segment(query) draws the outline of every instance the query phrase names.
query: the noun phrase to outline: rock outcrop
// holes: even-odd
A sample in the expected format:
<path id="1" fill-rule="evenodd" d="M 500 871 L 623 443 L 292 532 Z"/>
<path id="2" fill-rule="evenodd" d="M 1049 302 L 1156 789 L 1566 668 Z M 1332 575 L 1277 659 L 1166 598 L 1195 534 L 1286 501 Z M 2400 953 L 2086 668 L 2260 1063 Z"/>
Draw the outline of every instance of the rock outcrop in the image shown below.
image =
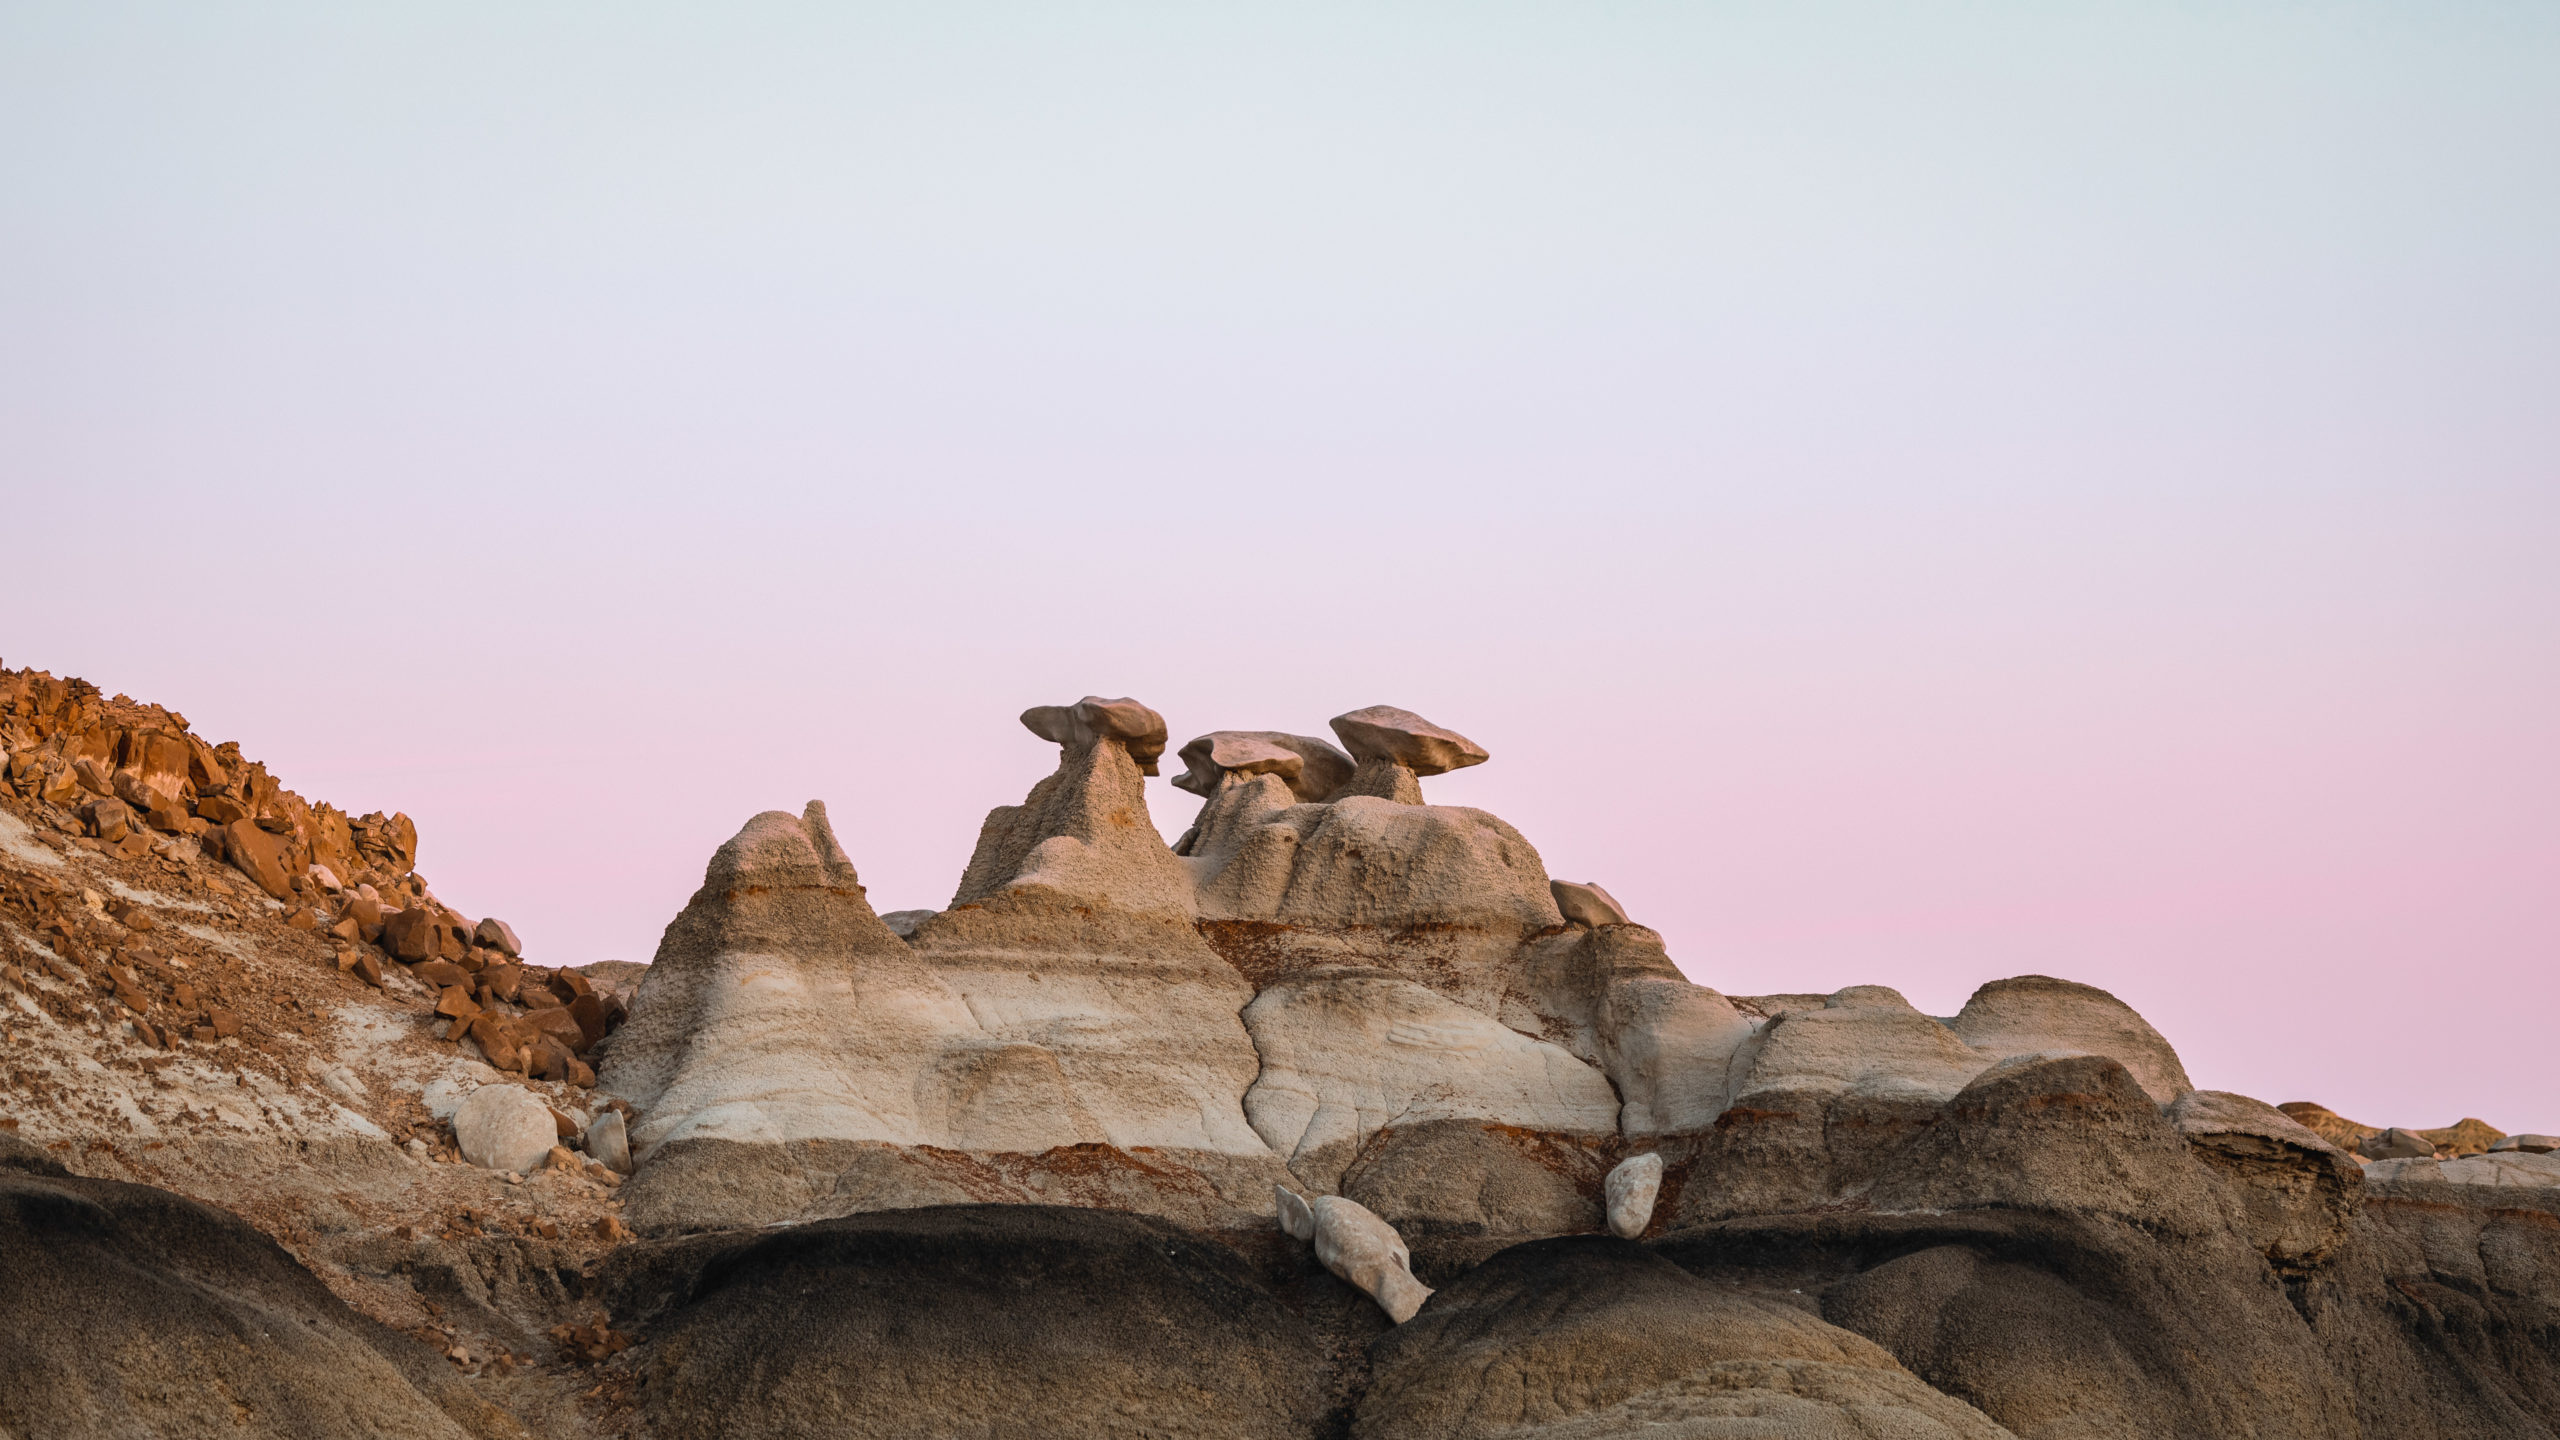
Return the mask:
<path id="1" fill-rule="evenodd" d="M 994 812 L 954 903 L 901 938 L 876 917 L 816 801 L 800 816 L 762 814 L 714 857 L 702 888 L 670 929 L 605 1067 L 605 1085 L 640 1109 L 632 1217 L 643 1229 L 721 1227 L 939 1201 L 1076 1198 L 1169 1213 L 1194 1223 L 1242 1222 L 1284 1171 L 1246 1121 L 1241 1102 L 1259 1063 L 1239 1019 L 1251 988 L 1202 941 L 1190 920 L 1188 877 L 1148 823 L 1136 759 L 1113 729 L 1149 730 L 1119 701 L 1084 731 L 1063 728 L 1061 767 L 1020 806 Z"/>
<path id="2" fill-rule="evenodd" d="M 1 1430 L 11 1433 L 925 1434 L 2001 1436 L 2046 1440 L 2560 1437 L 2560 1142 L 2467 1121 L 2437 1130 L 2364 1126 L 2319 1107 L 2196 1089 L 2169 1042 L 2112 995 L 2048 976 L 1993 981 L 1944 1019 L 1884 986 L 1736 997 L 1696 984 L 1604 888 L 1554 880 L 1527 839 L 1485 812 L 1426 803 L 1423 777 L 1484 759 L 1481 748 L 1407 713 L 1372 709 L 1336 722 L 1349 753 L 1287 731 L 1210 731 L 1182 749 L 1199 821 L 1175 847 L 1158 838 L 1144 789 L 1171 732 L 1145 705 L 1095 697 L 1023 716 L 1060 758 L 1022 804 L 994 809 L 948 907 L 876 915 L 821 806 L 758 815 L 716 853 L 650 966 L 530 964 L 512 927 L 446 907 L 415 873 L 415 827 L 306 804 L 172 714 L 44 678 L 0 674 L 0 1011 L 12 1060 L 0 1142 Z"/>
<path id="3" fill-rule="evenodd" d="M 438 1353 L 354 1312 L 267 1236 L 235 1216 L 152 1187 L 76 1177 L 23 1141 L 0 1136 L 0 1433 L 24 1437 L 224 1435 L 324 1440 L 355 1434 L 435 1440 L 525 1435 L 516 1423 L 462 1386 Z"/>

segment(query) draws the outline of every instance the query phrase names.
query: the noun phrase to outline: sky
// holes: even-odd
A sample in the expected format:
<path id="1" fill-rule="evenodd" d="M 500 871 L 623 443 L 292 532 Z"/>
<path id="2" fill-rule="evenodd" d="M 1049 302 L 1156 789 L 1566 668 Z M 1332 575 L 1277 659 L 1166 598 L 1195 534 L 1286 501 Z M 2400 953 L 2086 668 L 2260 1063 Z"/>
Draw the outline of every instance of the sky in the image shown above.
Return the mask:
<path id="1" fill-rule="evenodd" d="M 1323 733 L 1331 715 L 1393 703 L 1472 736 L 1493 760 L 1424 787 L 1517 824 L 1556 876 L 1606 885 L 1699 982 L 1739 995 L 1887 983 L 1938 1015 L 1995 977 L 2053 973 L 2113 990 L 2172 1039 L 2197 1083 L 2389 1123 L 2560 1130 L 2560 325 L 2560 10 L 2528 3 L 986 5 L 0 5 L 0 657 L 176 707 L 316 801 L 409 813 L 440 897 L 511 921 L 543 963 L 647 958 L 716 847 L 754 813 L 823 797 L 880 910 L 945 904 L 988 807 L 1016 802 L 1056 758 L 1014 716 L 1090 693 L 1143 699 L 1183 738 L 1225 727 Z M 1155 781 L 1153 818 L 1178 835 L 1199 802 Z"/>

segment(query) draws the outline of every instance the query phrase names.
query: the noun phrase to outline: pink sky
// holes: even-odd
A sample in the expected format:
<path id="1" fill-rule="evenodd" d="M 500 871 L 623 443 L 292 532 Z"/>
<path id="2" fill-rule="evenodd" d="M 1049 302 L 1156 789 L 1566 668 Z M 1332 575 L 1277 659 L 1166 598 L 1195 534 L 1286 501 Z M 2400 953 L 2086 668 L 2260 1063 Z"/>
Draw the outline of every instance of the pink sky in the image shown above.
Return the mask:
<path id="1" fill-rule="evenodd" d="M 1700 981 L 1738 994 L 1885 982 L 1941 1014 L 1988 978 L 2043 971 L 2114 989 L 2173 1039 L 2198 1083 L 2390 1122 L 2560 1129 L 2548 1031 L 2560 1004 L 2560 326 L 2560 22 L 2522 9 L 2237 7 L 2220 14 L 1986 9 L 1922 22 L 1896 7 L 1232 13 L 740 9 L 716 20 L 606 11 L 0 17 L 0 655 L 178 707 L 315 799 L 410 812 L 444 898 L 513 921 L 542 960 L 645 959 L 715 846 L 755 811 L 824 798 L 880 909 L 943 904 L 988 806 L 1016 801 L 1054 758 L 1013 716 L 1090 692 L 1137 695 L 1175 729 L 1295 728 L 1368 703 L 1402 704 L 1475 737 L 1495 758 L 1425 790 L 1512 820 L 1561 876 L 1607 884 Z M 1197 801 L 1163 787 L 1154 813 L 1176 835 Z"/>

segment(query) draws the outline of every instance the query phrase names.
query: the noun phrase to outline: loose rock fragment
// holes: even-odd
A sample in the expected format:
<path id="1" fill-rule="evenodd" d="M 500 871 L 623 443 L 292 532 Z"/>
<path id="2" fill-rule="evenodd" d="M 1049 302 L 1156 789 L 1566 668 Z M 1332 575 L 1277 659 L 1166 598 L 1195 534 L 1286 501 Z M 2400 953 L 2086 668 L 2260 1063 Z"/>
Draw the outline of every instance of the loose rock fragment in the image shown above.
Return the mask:
<path id="1" fill-rule="evenodd" d="M 1634 1239 L 1640 1236 L 1650 1223 L 1657 1199 L 1664 1170 L 1663 1161 L 1658 1154 L 1649 1153 L 1627 1158 L 1612 1169 L 1603 1183 L 1609 1224 L 1612 1233 L 1623 1239 Z"/>
<path id="2" fill-rule="evenodd" d="M 508 957 L 515 957 L 521 954 L 520 944 L 515 933 L 507 923 L 495 917 L 486 917 L 479 922 L 473 933 L 474 942 L 500 951 Z"/>
<path id="3" fill-rule="evenodd" d="M 589 1155 L 618 1174 L 628 1175 L 632 1170 L 624 1117 L 619 1111 L 608 1110 L 587 1128 L 583 1143 Z"/>
<path id="4" fill-rule="evenodd" d="M 1284 1186 L 1274 1185 L 1282 1228 L 1293 1237 L 1312 1241 L 1319 1261 L 1333 1274 L 1365 1292 L 1397 1325 L 1411 1319 L 1433 1292 L 1411 1274 L 1409 1251 L 1393 1227 L 1359 1203 L 1337 1196 L 1319 1196 L 1310 1203 Z"/>
<path id="5" fill-rule="evenodd" d="M 466 1161 L 491 1170 L 521 1172 L 542 1161 L 558 1139 L 549 1108 L 536 1095 L 518 1085 L 485 1085 L 474 1091 L 455 1111 L 452 1122 L 458 1147 Z"/>

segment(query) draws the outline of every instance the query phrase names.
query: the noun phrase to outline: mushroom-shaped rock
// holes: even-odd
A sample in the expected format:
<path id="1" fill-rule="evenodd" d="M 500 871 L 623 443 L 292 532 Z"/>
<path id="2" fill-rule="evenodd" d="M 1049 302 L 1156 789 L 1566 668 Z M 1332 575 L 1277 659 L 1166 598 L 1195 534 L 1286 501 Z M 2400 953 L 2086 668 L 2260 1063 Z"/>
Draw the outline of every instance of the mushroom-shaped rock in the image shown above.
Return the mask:
<path id="1" fill-rule="evenodd" d="M 1328 1271 L 1369 1295 L 1396 1325 L 1409 1321 L 1433 1292 L 1411 1274 L 1409 1250 L 1393 1227 L 1359 1203 L 1337 1196 L 1319 1196 L 1310 1203 L 1284 1186 L 1274 1185 L 1282 1228 L 1293 1237 L 1312 1241 L 1318 1259 Z"/>
<path id="2" fill-rule="evenodd" d="M 459 1149 L 467 1162 L 492 1170 L 528 1172 L 541 1162 L 558 1139 L 557 1123 L 549 1107 L 533 1093 L 517 1085 L 483 1085 L 463 1101 L 451 1119 Z"/>
<path id="3" fill-rule="evenodd" d="M 1123 744 L 1144 775 L 1154 776 L 1169 735 L 1163 716 L 1133 699 L 1087 696 L 1072 706 L 1037 706 L 1022 712 L 1021 723 L 1041 738 L 1072 748 L 1108 738 Z"/>
<path id="4" fill-rule="evenodd" d="M 1329 723 L 1353 759 L 1364 764 L 1374 761 L 1392 762 L 1421 777 L 1484 763 L 1490 756 L 1484 749 L 1456 732 L 1440 727 L 1411 712 L 1390 706 L 1371 706 L 1335 718 Z"/>
<path id="5" fill-rule="evenodd" d="M 1663 1161 L 1658 1154 L 1648 1153 L 1631 1157 L 1619 1163 L 1605 1176 L 1604 1189 L 1609 1227 L 1612 1233 L 1623 1239 L 1634 1239 L 1641 1235 L 1651 1221 L 1664 1171 Z"/>
<path id="6" fill-rule="evenodd" d="M 1279 732 L 1218 731 L 1192 739 L 1178 753 L 1188 769 L 1173 782 L 1177 787 L 1205 797 L 1215 795 L 1224 775 L 1278 774 L 1286 782 L 1296 800 L 1323 801 L 1351 777 L 1355 767 L 1350 757 L 1322 739 Z"/>
<path id="7" fill-rule="evenodd" d="M 1550 888 L 1560 912 L 1568 923 L 1593 927 L 1631 923 L 1625 909 L 1604 889 L 1596 884 L 1585 884 L 1551 879 Z"/>

